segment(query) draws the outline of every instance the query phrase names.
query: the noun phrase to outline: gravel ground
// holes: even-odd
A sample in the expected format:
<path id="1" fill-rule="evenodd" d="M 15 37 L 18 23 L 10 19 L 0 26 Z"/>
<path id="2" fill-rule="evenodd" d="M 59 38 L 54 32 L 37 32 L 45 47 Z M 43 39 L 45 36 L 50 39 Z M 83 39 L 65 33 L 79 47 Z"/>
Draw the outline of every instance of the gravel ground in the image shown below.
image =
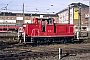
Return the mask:
<path id="1" fill-rule="evenodd" d="M 88 44 L 85 43 L 81 44 L 60 44 L 50 45 L 46 46 L 48 45 L 44 45 L 36 47 L 28 47 L 30 46 L 24 47 L 22 46 L 10 48 L 6 48 L 2 50 L 0 50 L 1 53 L 6 51 L 2 51 L 4 50 L 8 51 L 8 50 L 12 51 L 13 50 L 17 50 L 17 49 L 21 51 L 25 50 L 28 51 L 26 50 L 35 51 L 46 51 L 50 50 L 48 51 L 53 50 L 57 50 L 59 48 L 65 49 L 70 48 L 81 48 L 90 47 L 90 43 L 86 43 Z M 90 53 L 81 53 L 83 54 L 78 54 L 75 56 L 70 56 L 64 57 L 60 60 L 90 60 Z M 20 59 L 14 59 L 17 60 L 59 60 L 58 57 L 59 56 L 48 56 L 42 57 L 43 56 L 39 57 L 28 58 Z"/>
<path id="2" fill-rule="evenodd" d="M 81 53 L 83 54 L 78 54 L 75 56 L 70 56 L 62 58 L 62 60 L 90 60 L 90 53 Z"/>
<path id="3" fill-rule="evenodd" d="M 83 54 L 78 54 L 75 56 L 70 56 L 64 57 L 60 60 L 90 60 L 90 53 L 81 53 Z M 47 56 L 43 57 L 39 57 L 27 58 L 21 59 L 24 60 L 59 60 L 58 57 L 59 56 Z"/>

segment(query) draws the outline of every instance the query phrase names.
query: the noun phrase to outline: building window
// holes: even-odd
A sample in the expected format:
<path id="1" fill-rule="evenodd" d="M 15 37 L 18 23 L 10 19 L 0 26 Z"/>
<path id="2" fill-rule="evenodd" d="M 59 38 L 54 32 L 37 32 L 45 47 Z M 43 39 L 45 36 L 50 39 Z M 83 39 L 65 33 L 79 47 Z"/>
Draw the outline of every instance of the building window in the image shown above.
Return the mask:
<path id="1" fill-rule="evenodd" d="M 27 18 L 30 19 L 30 17 Z"/>
<path id="2" fill-rule="evenodd" d="M 75 29 L 78 29 L 78 27 L 75 27 Z"/>
<path id="3" fill-rule="evenodd" d="M 84 24 L 83 20 L 81 23 L 82 24 Z"/>
<path id="4" fill-rule="evenodd" d="M 70 14 L 70 17 L 72 17 L 72 14 Z"/>
<path id="5" fill-rule="evenodd" d="M 1 15 L 0 18 L 1 19 L 2 19 Z"/>
<path id="6" fill-rule="evenodd" d="M 83 27 L 80 29 L 85 30 L 87 29 L 87 27 Z"/>
<path id="7" fill-rule="evenodd" d="M 30 19 L 29 16 L 26 16 L 25 19 L 28 20 Z"/>
<path id="8" fill-rule="evenodd" d="M 15 17 L 12 17 L 12 21 L 14 18 Z"/>
<path id="9" fill-rule="evenodd" d="M 10 17 L 7 18 L 10 19 Z"/>
<path id="10" fill-rule="evenodd" d="M 59 18 L 62 19 L 62 17 Z"/>

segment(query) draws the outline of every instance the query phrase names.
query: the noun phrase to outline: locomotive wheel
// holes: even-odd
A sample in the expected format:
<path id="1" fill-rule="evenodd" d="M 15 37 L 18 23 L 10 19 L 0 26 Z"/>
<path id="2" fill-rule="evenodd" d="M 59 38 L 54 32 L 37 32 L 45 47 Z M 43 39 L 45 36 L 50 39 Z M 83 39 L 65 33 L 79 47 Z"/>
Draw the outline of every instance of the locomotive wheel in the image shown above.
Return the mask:
<path id="1" fill-rule="evenodd" d="M 59 43 L 64 44 L 64 42 L 65 44 L 64 39 L 60 39 L 62 40 L 59 40 Z"/>
<path id="2" fill-rule="evenodd" d="M 68 42 L 67 39 L 64 39 L 63 42 L 65 44 Z"/>
<path id="3" fill-rule="evenodd" d="M 19 39 L 19 43 L 22 43 L 24 41 L 20 40 Z"/>

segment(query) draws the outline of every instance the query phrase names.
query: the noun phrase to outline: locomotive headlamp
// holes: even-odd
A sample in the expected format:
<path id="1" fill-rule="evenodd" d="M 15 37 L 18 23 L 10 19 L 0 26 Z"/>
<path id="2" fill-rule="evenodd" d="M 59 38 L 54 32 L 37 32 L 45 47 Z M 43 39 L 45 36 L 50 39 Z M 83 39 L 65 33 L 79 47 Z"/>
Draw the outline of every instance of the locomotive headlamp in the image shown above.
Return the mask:
<path id="1" fill-rule="evenodd" d="M 23 25 L 23 27 L 26 27 L 26 25 Z"/>

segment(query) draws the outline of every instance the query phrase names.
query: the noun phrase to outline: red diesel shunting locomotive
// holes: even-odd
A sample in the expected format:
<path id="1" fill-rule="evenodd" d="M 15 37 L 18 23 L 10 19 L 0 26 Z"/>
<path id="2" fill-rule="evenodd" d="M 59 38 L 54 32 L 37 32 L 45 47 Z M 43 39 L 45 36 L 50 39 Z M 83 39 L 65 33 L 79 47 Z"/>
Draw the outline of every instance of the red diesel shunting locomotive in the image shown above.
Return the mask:
<path id="1" fill-rule="evenodd" d="M 54 23 L 54 19 L 52 18 L 34 18 L 33 21 L 33 23 L 27 23 L 23 25 L 23 29 L 19 29 L 24 31 L 20 32 L 19 31 L 19 36 L 21 41 L 25 43 L 29 42 L 30 43 L 34 43 L 38 44 L 43 43 L 47 43 L 60 42 L 64 43 L 72 41 L 70 42 L 73 42 L 74 34 L 74 25 L 72 24 L 66 24 Z"/>

